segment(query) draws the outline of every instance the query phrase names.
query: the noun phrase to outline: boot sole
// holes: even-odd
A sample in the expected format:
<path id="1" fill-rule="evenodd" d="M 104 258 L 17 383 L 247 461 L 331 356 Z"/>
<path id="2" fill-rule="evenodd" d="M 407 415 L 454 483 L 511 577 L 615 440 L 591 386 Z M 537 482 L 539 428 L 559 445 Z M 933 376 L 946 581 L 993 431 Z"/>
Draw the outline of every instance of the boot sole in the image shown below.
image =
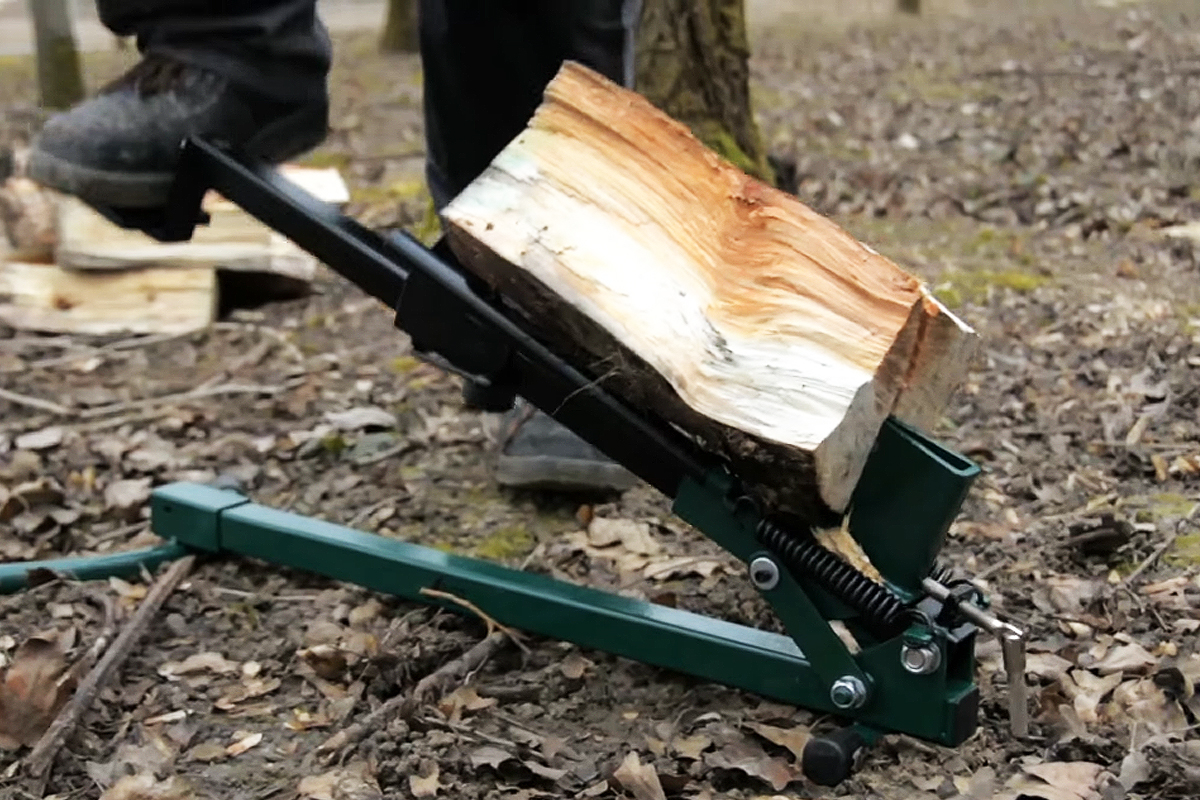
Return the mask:
<path id="1" fill-rule="evenodd" d="M 91 204 L 116 208 L 156 208 L 166 204 L 174 177 L 174 172 L 126 172 L 97 169 L 80 165 L 35 148 L 30 154 L 28 164 L 28 177 L 43 186 L 78 198 Z M 281 163 L 315 148 L 325 139 L 327 114 L 321 108 L 306 108 L 278 120 L 266 126 L 244 145 L 244 149 L 272 163 Z"/>

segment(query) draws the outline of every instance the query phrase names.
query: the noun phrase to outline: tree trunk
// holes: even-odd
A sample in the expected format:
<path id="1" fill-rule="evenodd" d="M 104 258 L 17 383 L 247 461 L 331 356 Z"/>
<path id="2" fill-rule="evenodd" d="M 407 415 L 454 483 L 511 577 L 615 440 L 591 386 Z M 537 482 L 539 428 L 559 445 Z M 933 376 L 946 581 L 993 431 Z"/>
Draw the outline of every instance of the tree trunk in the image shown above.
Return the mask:
<path id="1" fill-rule="evenodd" d="M 897 0 L 897 9 L 899 12 L 917 15 L 921 13 L 921 0 Z"/>
<path id="2" fill-rule="evenodd" d="M 380 49 L 385 52 L 417 52 L 419 48 L 418 35 L 418 0 L 388 0 L 388 8 L 385 26 L 380 41 Z"/>
<path id="3" fill-rule="evenodd" d="M 772 184 L 774 179 L 762 136 L 752 111 L 749 92 L 749 46 L 743 0 L 645 0 L 637 38 L 636 89 L 666 114 L 685 124 L 704 143 L 744 171 Z"/>
<path id="4" fill-rule="evenodd" d="M 78 53 L 68 6 L 68 0 L 29 0 L 29 5 L 34 24 L 41 105 L 49 109 L 65 109 L 83 99 L 84 91 Z"/>
<path id="5" fill-rule="evenodd" d="M 733 466 L 748 488 L 768 508 L 813 520 L 844 511 L 882 424 L 891 415 L 926 429 L 936 420 L 967 369 L 974 333 L 935 300 L 919 281 L 789 195 L 745 174 L 701 144 L 684 125 L 659 112 L 642 97 L 577 64 L 567 64 L 547 89 L 545 100 L 529 125 L 444 212 L 449 241 L 459 261 L 521 307 L 533 332 L 571 364 L 645 415 L 680 429 Z"/>

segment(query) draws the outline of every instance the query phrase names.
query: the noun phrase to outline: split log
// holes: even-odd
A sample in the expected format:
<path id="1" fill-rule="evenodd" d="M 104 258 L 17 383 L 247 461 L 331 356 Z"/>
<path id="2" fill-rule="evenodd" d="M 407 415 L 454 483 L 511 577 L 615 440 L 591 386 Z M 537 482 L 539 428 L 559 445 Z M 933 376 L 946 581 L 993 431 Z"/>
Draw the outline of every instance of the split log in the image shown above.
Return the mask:
<path id="1" fill-rule="evenodd" d="M 154 268 L 96 271 L 68 270 L 53 264 L 33 264 L 0 260 L 0 321 L 16 329 L 91 335 L 167 333 L 183 333 L 205 329 L 216 317 L 218 298 L 216 271 L 211 267 Z"/>
<path id="2" fill-rule="evenodd" d="M 637 409 L 688 433 L 699 445 L 727 460 L 753 494 L 774 509 L 812 520 L 843 512 L 882 424 L 890 414 L 928 430 L 965 375 L 976 334 L 935 299 L 921 281 L 794 198 L 745 174 L 702 145 L 686 128 L 641 98 L 577 64 L 567 63 L 553 80 L 529 126 L 444 211 L 448 242 L 463 265 L 518 304 L 530 329 L 551 348 Z"/>
<path id="3" fill-rule="evenodd" d="M 55 260 L 60 267 L 78 270 L 105 270 L 141 267 L 214 267 L 229 272 L 249 272 L 280 275 L 306 284 L 315 277 L 316 260 L 290 241 L 216 193 L 210 192 L 202 205 L 211 218 L 207 224 L 198 226 L 187 242 L 160 242 L 139 231 L 119 228 L 82 202 L 70 197 L 60 196 L 57 206 L 57 237 Z M 336 170 L 307 168 L 285 165 L 280 168 L 281 174 L 321 200 L 339 206 L 349 201 L 348 190 Z"/>

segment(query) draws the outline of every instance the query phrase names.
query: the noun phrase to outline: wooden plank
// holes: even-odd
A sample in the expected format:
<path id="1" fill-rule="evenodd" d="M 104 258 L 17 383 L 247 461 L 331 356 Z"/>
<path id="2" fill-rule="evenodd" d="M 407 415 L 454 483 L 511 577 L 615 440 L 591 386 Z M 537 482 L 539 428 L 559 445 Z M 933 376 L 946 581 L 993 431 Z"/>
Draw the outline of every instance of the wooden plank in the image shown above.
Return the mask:
<path id="1" fill-rule="evenodd" d="M 183 333 L 202 329 L 213 323 L 217 308 L 216 270 L 212 267 L 197 266 L 166 268 L 156 267 L 96 272 L 66 270 L 58 266 L 9 261 L 0 263 L 0 321 L 16 329 L 92 335 L 162 333 Z"/>
<path id="2" fill-rule="evenodd" d="M 197 227 L 190 241 L 174 243 L 159 242 L 140 232 L 117 227 L 83 203 L 71 197 L 59 197 L 57 204 L 57 242 L 54 259 L 60 266 L 80 270 L 125 269 L 136 266 L 174 267 L 179 266 L 215 266 L 225 270 L 274 273 L 309 282 L 315 276 L 316 260 L 287 239 L 264 225 L 218 194 L 210 193 L 205 199 L 204 208 L 212 216 L 209 224 Z M 280 172 L 319 199 L 340 206 L 349 200 L 348 190 L 336 170 L 283 166 Z"/>
<path id="3" fill-rule="evenodd" d="M 449 241 L 464 265 L 516 301 L 541 339 L 634 406 L 675 426 L 729 461 L 768 506 L 812 519 L 844 511 L 882 423 L 891 413 L 926 427 L 935 421 L 963 377 L 976 340 L 974 332 L 935 299 L 921 281 L 797 200 L 744 174 L 703 146 L 689 131 L 641 98 L 577 64 L 567 64 L 548 87 L 542 104 L 528 126 L 445 211 Z"/>

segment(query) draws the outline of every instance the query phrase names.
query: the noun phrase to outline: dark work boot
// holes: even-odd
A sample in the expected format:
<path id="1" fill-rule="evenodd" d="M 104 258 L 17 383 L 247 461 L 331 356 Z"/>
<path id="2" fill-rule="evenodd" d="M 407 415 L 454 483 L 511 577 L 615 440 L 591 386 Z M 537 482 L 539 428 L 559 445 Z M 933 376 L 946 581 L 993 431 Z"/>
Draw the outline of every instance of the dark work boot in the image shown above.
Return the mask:
<path id="1" fill-rule="evenodd" d="M 636 476 L 609 458 L 554 419 L 519 398 L 516 407 L 503 417 L 500 435 L 500 445 L 495 477 L 500 485 L 516 488 L 577 492 L 602 492 L 623 491 L 638 483 Z"/>
<path id="2" fill-rule="evenodd" d="M 183 139 L 196 134 L 236 147 L 273 163 L 282 163 L 319 145 L 328 133 L 328 101 L 323 92 L 314 92 L 314 100 L 300 104 L 279 104 L 235 85 L 215 73 L 152 53 L 96 96 L 49 120 L 31 147 L 28 177 L 52 189 L 75 196 L 91 204 L 119 208 L 151 208 L 164 206 Z"/>

